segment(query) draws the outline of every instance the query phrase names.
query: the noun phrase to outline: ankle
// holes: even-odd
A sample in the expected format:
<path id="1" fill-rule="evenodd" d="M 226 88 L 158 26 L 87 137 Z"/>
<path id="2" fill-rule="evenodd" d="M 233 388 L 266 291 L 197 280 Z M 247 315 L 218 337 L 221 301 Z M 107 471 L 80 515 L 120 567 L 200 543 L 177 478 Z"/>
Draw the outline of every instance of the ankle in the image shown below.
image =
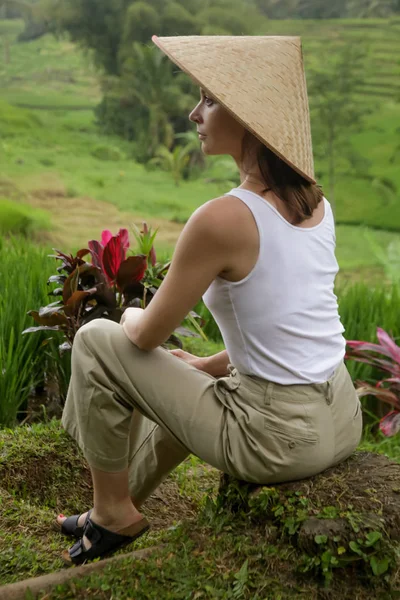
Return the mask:
<path id="1" fill-rule="evenodd" d="M 96 522 L 98 520 L 99 524 L 103 523 L 124 522 L 135 518 L 141 516 L 140 512 L 135 507 L 129 499 L 129 502 L 107 503 L 101 503 L 101 505 L 95 505 L 92 515 L 93 518 Z"/>

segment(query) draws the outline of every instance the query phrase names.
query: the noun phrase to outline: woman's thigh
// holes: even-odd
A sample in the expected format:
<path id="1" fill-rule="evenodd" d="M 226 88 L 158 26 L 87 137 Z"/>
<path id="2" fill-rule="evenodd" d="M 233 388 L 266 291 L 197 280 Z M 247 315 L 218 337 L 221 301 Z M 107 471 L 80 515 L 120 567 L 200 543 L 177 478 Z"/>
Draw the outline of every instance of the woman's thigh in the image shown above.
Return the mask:
<path id="1" fill-rule="evenodd" d="M 103 448 L 103 454 L 113 452 L 113 439 L 129 436 L 133 409 L 137 410 L 167 431 L 183 448 L 223 471 L 227 469 L 224 431 L 226 419 L 226 408 L 214 392 L 215 378 L 197 369 L 160 347 L 149 352 L 141 350 L 128 339 L 120 325 L 106 319 L 97 319 L 80 329 L 74 341 L 73 363 L 79 365 L 79 381 L 75 381 L 75 398 L 68 399 L 80 412 L 81 418 L 82 436 L 92 444 L 108 444 L 109 448 Z"/>

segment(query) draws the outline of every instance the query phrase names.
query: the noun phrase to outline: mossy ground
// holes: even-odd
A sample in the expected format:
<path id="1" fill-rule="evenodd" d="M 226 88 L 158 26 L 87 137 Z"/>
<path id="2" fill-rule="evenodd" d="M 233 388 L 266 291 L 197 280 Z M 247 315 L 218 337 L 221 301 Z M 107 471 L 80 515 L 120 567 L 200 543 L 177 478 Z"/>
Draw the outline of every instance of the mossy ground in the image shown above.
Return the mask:
<path id="1" fill-rule="evenodd" d="M 311 561 L 319 552 L 307 554 L 288 532 L 288 520 L 295 515 L 294 523 L 302 523 L 301 514 L 290 512 L 292 507 L 306 509 L 308 515 L 315 514 L 318 493 L 325 518 L 334 516 L 332 510 L 337 505 L 345 512 L 349 510 L 359 511 L 367 493 L 372 487 L 371 481 L 362 482 L 362 473 L 358 470 L 359 503 L 352 495 L 343 471 L 339 471 L 336 478 L 339 494 L 335 496 L 335 478 L 331 478 L 331 485 L 322 486 L 316 482 L 311 490 L 304 483 L 294 492 L 281 491 L 282 497 L 255 497 L 249 501 L 235 481 L 219 493 L 220 472 L 191 457 L 177 469 L 145 504 L 142 510 L 152 524 L 152 531 L 120 554 L 139 548 L 159 546 L 148 558 L 141 560 L 125 559 L 116 566 L 109 566 L 103 571 L 55 588 L 45 599 L 85 598 L 158 599 L 240 598 L 258 600 L 295 598 L 320 599 L 348 599 L 395 598 L 400 587 L 396 558 L 387 573 L 379 577 L 356 566 L 332 569 L 333 575 L 328 588 L 321 569 Z M 92 493 L 88 468 L 75 444 L 62 429 L 59 421 L 54 420 L 46 424 L 40 423 L 0 432 L 0 581 L 2 585 L 63 569 L 60 553 L 70 544 L 69 540 L 52 529 L 51 524 L 58 512 L 69 514 L 87 509 L 91 505 Z M 282 518 L 270 519 L 274 502 L 283 506 Z M 386 492 L 376 485 L 370 497 L 384 501 Z M 237 503 L 239 489 L 245 504 Z M 391 472 L 389 487 L 396 487 Z"/>

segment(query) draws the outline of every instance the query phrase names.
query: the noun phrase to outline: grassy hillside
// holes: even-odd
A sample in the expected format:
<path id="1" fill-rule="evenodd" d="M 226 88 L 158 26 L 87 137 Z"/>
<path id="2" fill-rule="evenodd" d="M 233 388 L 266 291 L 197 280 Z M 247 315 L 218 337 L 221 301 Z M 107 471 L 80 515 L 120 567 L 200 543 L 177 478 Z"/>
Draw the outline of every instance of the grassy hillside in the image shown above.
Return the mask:
<path id="1" fill-rule="evenodd" d="M 132 159 L 132 146 L 121 139 L 101 136 L 96 128 L 93 110 L 101 96 L 97 77 L 89 58 L 64 38 L 58 40 L 49 35 L 29 43 L 17 43 L 15 39 L 23 24 L 18 21 L 0 21 L 0 196 L 27 203 L 50 212 L 54 226 L 50 241 L 73 248 L 84 244 L 104 227 L 116 228 L 132 220 L 139 222 L 145 218 L 160 227 L 159 244 L 163 250 L 171 250 L 184 222 L 195 208 L 209 199 L 227 191 L 230 186 L 206 183 L 207 173 L 200 179 L 175 186 L 170 175 L 161 171 L 149 172 Z M 399 73 L 400 20 L 297 21 L 270 21 L 268 31 L 254 32 L 265 35 L 302 35 L 307 70 L 319 54 L 332 51 L 345 41 L 366 42 L 370 57 L 359 101 L 368 102 L 373 111 L 369 117 L 364 131 L 352 138 L 355 147 L 372 162 L 371 173 L 391 180 L 400 191 L 400 172 L 395 152 L 400 143 L 400 104 L 395 101 L 400 95 Z M 352 271 L 360 268 L 362 277 L 379 271 L 380 260 L 376 257 L 362 231 L 354 226 L 361 224 L 386 230 L 374 235 L 383 250 L 399 237 L 400 225 L 399 193 L 384 196 L 367 180 L 341 177 L 337 185 L 337 221 L 348 226 L 337 227 L 338 259 L 342 268 Z M 97 151 L 110 146 L 117 149 L 117 160 L 105 161 L 96 157 Z M 5 61 L 5 41 L 9 44 L 9 63 Z M 217 174 L 223 175 L 224 169 L 216 167 Z"/>
<path id="2" fill-rule="evenodd" d="M 320 56 L 333 51 L 341 45 L 348 43 L 360 44 L 366 47 L 368 54 L 368 59 L 364 80 L 359 92 L 359 101 L 374 103 L 379 106 L 383 103 L 400 101 L 400 17 L 393 17 L 389 19 L 345 19 L 323 20 L 282 20 L 269 22 L 268 31 L 258 32 L 259 35 L 298 35 L 302 37 L 305 64 L 306 70 L 315 64 Z"/>
<path id="3" fill-rule="evenodd" d="M 396 193 L 389 195 L 381 192 L 378 187 L 372 186 L 370 181 L 359 178 L 340 176 L 336 189 L 337 201 L 337 222 L 342 223 L 364 223 L 373 227 L 400 230 L 400 170 L 398 166 L 400 154 L 400 18 L 394 17 L 390 19 L 335 20 L 299 21 L 271 21 L 267 31 L 257 33 L 265 35 L 300 35 L 302 39 L 306 72 L 325 56 L 329 55 L 345 44 L 350 43 L 363 46 L 367 52 L 367 60 L 357 96 L 358 101 L 368 106 L 372 112 L 366 119 L 365 126 L 362 132 L 352 136 L 351 140 L 355 149 L 364 157 L 371 161 L 370 175 L 390 179 L 396 188 Z M 316 162 L 316 171 L 321 166 Z M 323 177 L 320 182 L 326 185 Z"/>
<path id="4" fill-rule="evenodd" d="M 50 35 L 32 42 L 17 43 L 16 37 L 23 28 L 23 21 L 0 21 L 0 43 L 2 47 L 0 51 L 0 95 L 3 100 L 20 106 L 46 109 L 92 109 L 100 99 L 100 90 L 94 68 L 90 60 L 90 56 L 77 51 L 76 47 L 65 38 L 57 39 Z M 5 53 L 4 48 L 7 41 L 9 45 L 9 64 L 5 62 Z"/>

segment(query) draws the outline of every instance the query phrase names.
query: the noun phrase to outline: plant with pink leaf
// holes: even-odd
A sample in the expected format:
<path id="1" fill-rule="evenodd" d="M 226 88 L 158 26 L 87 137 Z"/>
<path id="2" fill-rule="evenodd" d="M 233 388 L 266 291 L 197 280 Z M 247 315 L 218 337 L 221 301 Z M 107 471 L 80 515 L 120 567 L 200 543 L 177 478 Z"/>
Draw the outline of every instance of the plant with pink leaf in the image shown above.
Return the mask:
<path id="1" fill-rule="evenodd" d="M 142 232 L 135 228 L 134 234 L 138 243 L 139 249 L 137 253 L 128 254 L 130 246 L 128 230 L 122 227 L 116 235 L 107 230 L 102 231 L 101 241 L 94 240 L 88 241 L 88 248 L 79 250 L 75 256 L 59 252 L 53 257 L 62 262 L 57 269 L 58 274 L 50 277 L 47 284 L 58 284 L 48 295 L 62 298 L 37 311 L 28 312 L 39 325 L 26 329 L 23 333 L 42 331 L 61 331 L 66 339 L 60 347 L 62 351 L 71 349 L 75 335 L 81 326 L 96 318 L 106 318 L 120 323 L 123 312 L 129 307 L 138 307 L 145 308 L 151 301 L 168 272 L 170 262 L 164 263 L 157 262 L 155 250 L 153 245 L 157 230 L 153 234 L 144 221 Z M 201 318 L 192 311 L 185 319 L 197 330 L 197 334 L 182 325 L 175 332 L 183 335 L 206 337 L 195 319 Z M 172 334 L 167 342 L 182 348 L 182 343 L 176 335 Z M 90 255 L 91 262 L 84 261 L 84 257 Z"/>
<path id="2" fill-rule="evenodd" d="M 92 263 L 104 273 L 110 285 L 115 285 L 118 273 L 122 263 L 126 260 L 126 254 L 129 247 L 129 237 L 128 230 L 120 228 L 118 235 L 113 236 L 109 230 L 103 230 L 102 235 L 101 242 L 94 240 L 90 241 L 88 245 L 92 258 Z M 143 261 L 144 269 L 146 263 Z"/>
<path id="3" fill-rule="evenodd" d="M 380 420 L 379 428 L 385 436 L 394 436 L 400 429 L 400 348 L 384 329 L 377 327 L 378 344 L 362 341 L 348 341 L 347 345 L 349 349 L 346 353 L 346 358 L 365 363 L 377 368 L 390 374 L 390 377 L 378 381 L 375 386 L 361 381 L 357 382 L 358 386 L 357 391 L 359 397 L 370 395 L 374 396 L 395 408 Z M 383 356 L 384 358 L 375 355 L 377 354 Z"/>

